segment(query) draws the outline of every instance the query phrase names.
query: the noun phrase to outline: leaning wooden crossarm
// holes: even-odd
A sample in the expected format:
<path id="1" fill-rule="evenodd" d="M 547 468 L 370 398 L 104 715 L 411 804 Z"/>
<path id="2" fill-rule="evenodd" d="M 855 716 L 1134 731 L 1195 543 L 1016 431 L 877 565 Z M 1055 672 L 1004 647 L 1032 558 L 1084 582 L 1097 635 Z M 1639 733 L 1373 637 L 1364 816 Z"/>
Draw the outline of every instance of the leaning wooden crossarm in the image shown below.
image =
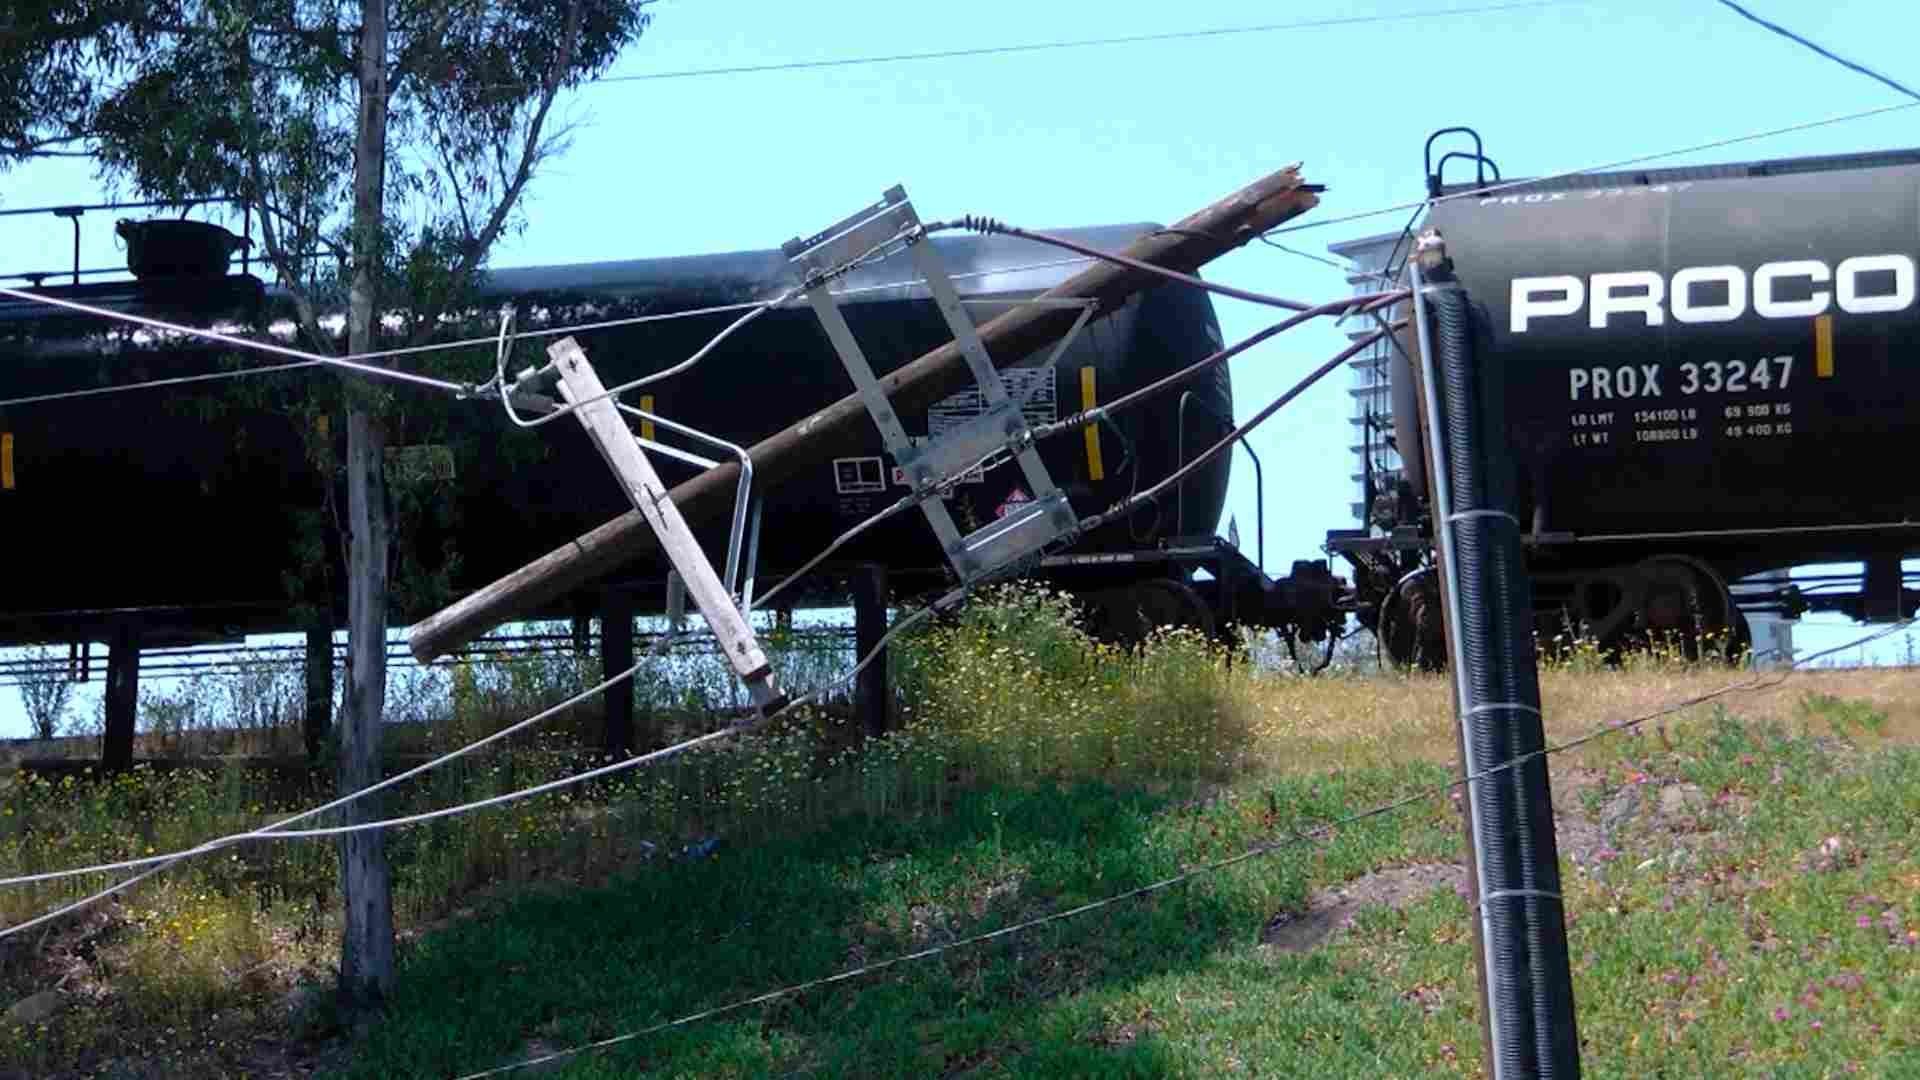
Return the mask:
<path id="1" fill-rule="evenodd" d="M 439 657 L 623 565 L 658 552 L 659 544 L 646 519 L 637 510 L 628 512 L 426 618 L 409 631 L 410 649 L 422 662 Z M 1317 194 L 1301 180 L 1297 166 L 1288 166 L 1162 230 L 1141 237 L 1118 253 L 1168 269 L 1190 272 L 1318 205 Z M 828 408 L 804 418 L 750 448 L 757 484 L 773 485 L 805 466 L 866 445 L 872 423 L 858 394 L 850 394 Z M 984 325 L 978 332 L 996 367 L 1004 367 L 1056 341 L 1069 330 L 1080 312 L 1066 307 L 1034 303 L 1016 308 Z M 920 410 L 967 384 L 973 378 L 956 343 L 949 342 L 879 380 L 900 411 Z M 1042 294 L 1042 299 L 1092 298 L 1096 317 L 1161 279 L 1149 272 L 1102 261 Z M 668 495 L 688 523 L 696 525 L 728 511 L 740 466 L 729 461 L 677 485 Z"/>

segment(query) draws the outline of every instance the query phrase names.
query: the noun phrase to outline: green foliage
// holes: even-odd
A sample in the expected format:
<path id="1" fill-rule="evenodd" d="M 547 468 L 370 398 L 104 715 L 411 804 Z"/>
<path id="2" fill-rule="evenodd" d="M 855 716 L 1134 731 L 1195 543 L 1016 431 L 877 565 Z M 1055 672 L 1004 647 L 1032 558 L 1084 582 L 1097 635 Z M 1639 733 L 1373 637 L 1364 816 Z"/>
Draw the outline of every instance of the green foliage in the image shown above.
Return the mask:
<path id="1" fill-rule="evenodd" d="M 19 161 L 48 154 L 69 154 L 83 139 L 99 81 L 138 42 L 117 30 L 140 19 L 148 5 L 138 0 L 36 0 L 0 7 L 0 173 Z"/>
<path id="2" fill-rule="evenodd" d="M 324 319 L 347 308 L 354 283 L 371 283 L 361 301 L 374 312 L 373 338 L 356 349 L 422 343 L 444 332 L 448 317 L 469 314 L 476 277 L 499 237 L 524 225 L 519 199 L 541 164 L 564 147 L 566 131 L 548 120 L 555 94 L 601 73 L 650 23 L 646 0 L 515 0 L 502 4 L 452 4 L 439 0 L 385 0 L 389 65 L 384 127 L 369 134 L 388 149 L 371 220 L 358 220 L 354 203 L 355 147 L 372 114 L 362 107 L 358 57 L 363 5 L 325 0 L 175 0 L 150 6 L 111 0 L 58 0 L 10 8 L 0 19 L 0 160 L 27 152 L 39 139 L 71 137 L 96 157 L 105 178 L 153 200 L 226 199 L 245 207 L 264 249 L 258 252 L 290 296 L 291 315 L 308 349 L 337 353 L 343 334 Z M 304 438 L 324 499 L 302 519 L 285 583 L 287 601 L 307 625 L 331 623 L 343 529 L 339 439 L 350 406 L 379 414 L 389 445 L 404 451 L 432 445 L 459 457 L 446 439 L 448 410 L 473 404 L 435 401 L 361 378 L 318 378 L 307 371 L 192 395 L 175 405 L 206 414 L 272 412 L 287 416 Z M 408 619 L 443 602 L 460 562 L 452 540 L 458 526 L 448 484 L 407 484 L 404 475 L 389 494 L 393 537 L 389 573 L 399 615 Z M 491 350 L 411 354 L 405 365 L 466 383 L 491 375 Z M 318 530 L 340 532 L 330 546 Z"/>
<path id="3" fill-rule="evenodd" d="M 1834 736 L 1843 739 L 1851 739 L 1859 735 L 1880 735 L 1887 729 L 1888 717 L 1869 702 L 1843 699 L 1830 694 L 1810 693 L 1803 697 L 1800 706 L 1801 715 L 1808 721 L 1817 719 L 1825 721 Z"/>
<path id="4" fill-rule="evenodd" d="M 900 675 L 908 700 L 906 737 L 937 740 L 958 766 L 992 780 L 1011 782 L 1058 776 L 1098 776 L 1110 779 L 1196 779 L 1237 767 L 1251 737 L 1233 700 L 1237 682 L 1219 645 L 1191 632 L 1163 629 L 1136 655 L 1092 640 L 1083 629 L 1069 596 L 1030 585 L 1012 585 L 971 602 L 954 622 L 917 636 L 902 651 Z"/>
<path id="5" fill-rule="evenodd" d="M 1146 898 L 634 1040 L 560 1065 L 558 1075 L 941 1075 L 964 1069 L 1000 1075 L 1477 1075 L 1482 1065 L 1469 908 L 1449 887 L 1416 895 L 1401 908 L 1362 908 L 1350 931 L 1303 955 L 1281 954 L 1254 941 L 1275 912 L 1301 910 L 1308 894 L 1402 864 L 1458 858 L 1458 816 L 1437 800 Z M 397 1009 L 337 1076 L 426 1076 L 465 1072 L 646 1027 L 767 991 L 1091 901 L 1443 780 L 1441 770 L 1419 766 L 1275 780 L 1244 778 L 1209 800 L 1084 784 L 961 792 L 943 816 L 850 818 L 802 839 L 722 852 L 706 863 L 640 871 L 601 889 L 529 898 L 427 940 L 407 961 Z M 1744 815 L 1722 805 L 1625 837 L 1585 869 L 1566 864 L 1570 937 L 1588 1075 L 1905 1075 L 1919 1062 L 1909 989 L 1920 970 L 1920 908 L 1912 904 L 1920 753 L 1890 746 L 1848 763 L 1821 734 L 1721 715 L 1673 732 L 1674 749 L 1639 758 L 1658 783 L 1730 783 L 1755 801 Z M 1703 836 L 1725 841 L 1724 853 L 1674 860 Z"/>

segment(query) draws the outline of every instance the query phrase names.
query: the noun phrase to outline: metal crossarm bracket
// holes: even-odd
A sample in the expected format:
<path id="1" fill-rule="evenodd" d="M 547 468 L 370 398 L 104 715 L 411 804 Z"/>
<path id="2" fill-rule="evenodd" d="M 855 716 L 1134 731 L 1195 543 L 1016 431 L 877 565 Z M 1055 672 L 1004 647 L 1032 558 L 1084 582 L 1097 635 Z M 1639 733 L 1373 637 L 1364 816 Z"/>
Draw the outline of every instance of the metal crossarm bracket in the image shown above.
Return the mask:
<path id="1" fill-rule="evenodd" d="M 920 222 L 902 187 L 894 186 L 879 201 L 806 240 L 794 239 L 782 247 L 791 267 L 806 289 L 806 296 L 880 432 L 887 449 L 921 499 L 921 507 L 958 576 L 968 585 L 1039 550 L 1076 529 L 1078 519 L 1064 494 L 1053 483 L 1038 454 L 1020 406 L 1008 393 L 935 250 L 926 241 Z M 831 292 L 831 278 L 843 267 L 895 239 L 904 242 L 979 387 L 986 409 L 975 419 L 916 445 L 906 432 Z M 1013 455 L 1034 498 L 967 536 L 960 533 L 944 501 L 933 494 L 940 484 L 967 471 L 998 450 Z"/>
<path id="2" fill-rule="evenodd" d="M 620 403 L 615 399 L 617 409 L 643 419 L 642 432 L 655 425 L 731 452 L 742 467 L 736 489 L 735 508 L 730 531 L 724 583 L 729 593 L 738 597 L 738 604 L 743 614 L 751 609 L 754 567 L 757 557 L 760 505 L 752 500 L 753 467 L 749 453 L 740 446 L 702 431 Z M 514 409 L 550 415 L 561 407 L 551 398 L 530 388 L 556 379 L 557 365 L 550 364 L 541 370 L 526 369 L 508 386 L 507 395 Z M 704 470 L 716 467 L 719 462 L 649 439 L 644 434 L 634 437 L 640 447 Z M 741 576 L 742 540 L 746 543 L 747 566 L 744 585 Z"/>
<path id="3" fill-rule="evenodd" d="M 769 664 L 741 610 L 737 607 L 630 429 L 579 345 L 571 338 L 565 338 L 548 347 L 559 377 L 558 391 L 574 411 L 634 505 L 655 532 L 678 577 L 715 634 L 732 669 L 748 689 L 756 706 L 765 711 L 779 704 L 782 697 Z"/>

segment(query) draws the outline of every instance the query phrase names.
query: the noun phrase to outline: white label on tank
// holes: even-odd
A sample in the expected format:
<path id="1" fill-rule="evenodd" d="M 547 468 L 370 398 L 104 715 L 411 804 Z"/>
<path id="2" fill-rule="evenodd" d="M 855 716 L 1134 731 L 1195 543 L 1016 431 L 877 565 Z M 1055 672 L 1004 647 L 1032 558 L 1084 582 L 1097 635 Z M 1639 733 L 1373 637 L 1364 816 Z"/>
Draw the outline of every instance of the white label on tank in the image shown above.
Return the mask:
<path id="1" fill-rule="evenodd" d="M 1837 299 L 1840 312 L 1857 315 L 1906 311 L 1920 295 L 1920 270 L 1910 255 L 1896 253 L 1849 257 L 1833 268 L 1818 259 L 1796 259 L 1764 263 L 1748 274 L 1738 266 L 1684 267 L 1672 272 L 1670 288 L 1656 270 L 1633 270 L 1592 274 L 1586 281 L 1571 275 L 1513 277 L 1509 283 L 1509 330 L 1515 335 L 1537 330 L 1539 321 L 1577 316 L 1585 306 L 1589 328 L 1605 331 L 1615 324 L 1631 327 L 1663 325 L 1667 297 L 1672 296 L 1675 317 L 1683 323 L 1732 321 L 1744 315 L 1750 296 L 1752 312 L 1765 319 L 1802 319 L 1826 315 Z M 1728 292 L 1725 301 L 1695 301 L 1693 285 L 1718 283 Z"/>
<path id="2" fill-rule="evenodd" d="M 1022 412 L 1027 424 L 1035 425 L 1053 422 L 1058 416 L 1056 386 L 1053 367 L 1048 365 L 1034 368 L 1012 368 L 997 372 L 1005 393 L 1017 401 L 1024 401 Z M 928 434 L 935 437 L 986 412 L 986 402 L 981 390 L 976 386 L 950 396 L 932 406 L 928 412 Z"/>
<path id="3" fill-rule="evenodd" d="M 885 466 L 882 457 L 864 457 L 836 458 L 833 462 L 836 490 L 839 494 L 846 495 L 885 492 L 887 488 Z"/>

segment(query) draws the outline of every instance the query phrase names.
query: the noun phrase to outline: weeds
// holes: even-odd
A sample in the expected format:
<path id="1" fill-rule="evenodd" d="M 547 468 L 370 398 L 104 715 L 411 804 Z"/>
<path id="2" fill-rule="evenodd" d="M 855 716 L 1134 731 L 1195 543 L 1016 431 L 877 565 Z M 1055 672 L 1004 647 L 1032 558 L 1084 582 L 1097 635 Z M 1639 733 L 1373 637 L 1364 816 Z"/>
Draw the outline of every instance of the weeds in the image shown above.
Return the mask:
<path id="1" fill-rule="evenodd" d="M 1049 793 L 1076 791 L 1082 807 L 1122 790 L 1234 807 L 1185 813 L 1154 810 L 1136 824 L 1165 840 L 1164 858 L 1216 858 L 1283 822 L 1318 821 L 1443 777 L 1456 745 L 1445 678 L 1391 673 L 1305 679 L 1228 660 L 1213 641 L 1165 630 L 1134 654 L 1091 642 L 1062 594 L 1015 586 L 969 605 L 951 622 L 905 637 L 890 655 L 898 701 L 897 728 L 873 739 L 839 703 L 798 712 L 760 732 L 562 792 L 390 833 L 396 913 L 406 940 L 436 941 L 428 932 L 505 894 L 539 883 L 595 887 L 614 881 L 691 882 L 745 889 L 750 879 L 708 879 L 714 862 L 776 859 L 756 870 L 814 881 L 765 841 L 844 854 L 845 836 L 901 854 L 924 836 L 975 837 L 964 881 L 935 887 L 941 872 L 896 853 L 902 899 L 855 946 L 868 952 L 977 924 L 996 905 L 1091 900 L 1154 868 L 1124 860 L 1103 811 L 1073 810 L 1097 861 L 1079 869 L 1065 847 L 1035 862 L 1033 814 L 1065 813 Z M 0 970 L 0 990 L 30 992 L 55 977 L 95 1002 L 88 1021 L 68 1018 L 0 1045 L 0 1065 L 43 1071 L 94 1044 L 129 1047 L 157 1027 L 191 1028 L 209 1048 L 190 1070 L 233 1067 L 221 1022 L 282 1023 L 275 1001 L 299 980 L 322 981 L 336 951 L 337 859 L 327 844 L 256 842 L 178 866 L 41 944 L 67 966 Z M 331 795 L 326 774 L 233 761 L 189 769 L 140 768 L 117 777 L 18 774 L 0 793 L 0 868 L 23 873 L 165 852 L 256 827 Z M 1693 768 L 1702 786 L 1735 783 L 1754 737 L 1787 760 L 1815 733 L 1844 750 L 1920 731 L 1920 708 L 1899 673 L 1822 674 L 1815 694 L 1784 687 L 1742 697 L 1740 725 L 1702 707 L 1649 738 L 1630 736 L 1581 754 L 1592 768 L 1648 771 L 1673 738 L 1705 748 Z M 394 695 L 387 742 L 396 767 L 484 736 L 599 681 L 598 657 L 549 653 L 427 671 Z M 381 809 L 390 815 L 482 799 L 600 765 L 598 702 L 589 701 L 522 735 L 386 793 Z M 1726 667 L 1659 652 L 1606 669 L 1576 649 L 1542 663 L 1549 738 L 1571 736 L 1728 682 Z M 257 685 L 211 680 L 174 692 L 147 723 L 150 746 L 234 748 L 296 745 L 290 682 L 256 674 Z M 1254 883 L 1232 919 L 1297 903 L 1312 880 L 1338 880 L 1396 858 L 1450 858 L 1444 810 L 1414 833 L 1355 832 L 1312 865 Z M 643 667 L 634 692 L 651 745 L 710 730 L 712 712 L 739 702 L 719 658 L 683 656 Z M 786 685 L 805 686 L 846 672 L 849 658 L 774 634 L 767 645 Z M 696 1038 L 675 1067 L 701 1071 L 701 1061 L 814 1060 L 753 1039 L 726 1045 Z M 100 886 L 92 879 L 0 892 L 0 921 L 12 922 Z M 973 1001 L 998 979 L 1037 980 L 1059 995 L 1089 984 L 1071 971 L 1000 976 L 974 965 Z M 990 1059 L 1013 1052 L 919 1011 L 916 1019 Z M 731 982 L 676 976 L 701 999 L 769 974 L 744 960 Z M 209 734 L 208 714 L 239 717 L 240 736 Z M 672 885 L 635 905 L 691 902 Z M 811 952 L 792 958 L 793 975 L 822 972 Z M 819 947 L 845 945 L 827 925 Z M 803 919 L 770 910 L 752 918 Z"/>

